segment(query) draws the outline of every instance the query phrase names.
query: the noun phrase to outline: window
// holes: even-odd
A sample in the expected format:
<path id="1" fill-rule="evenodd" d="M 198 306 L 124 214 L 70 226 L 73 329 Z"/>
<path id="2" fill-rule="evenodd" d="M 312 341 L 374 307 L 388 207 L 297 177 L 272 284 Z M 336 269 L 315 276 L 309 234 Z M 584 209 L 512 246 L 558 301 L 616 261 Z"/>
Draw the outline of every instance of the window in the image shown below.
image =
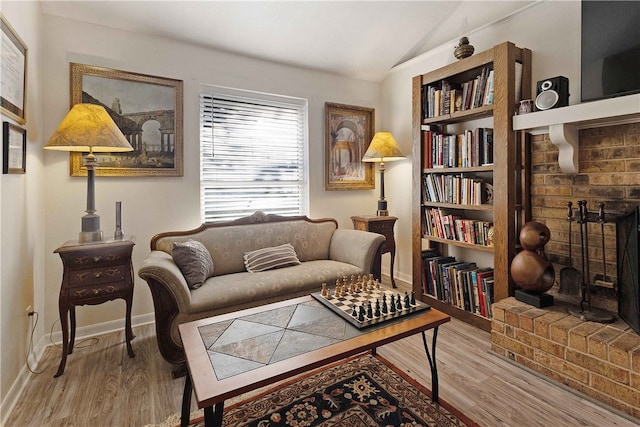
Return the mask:
<path id="1" fill-rule="evenodd" d="M 224 220 L 229 220 L 252 214 L 256 211 L 282 215 L 306 215 L 308 202 L 307 131 L 307 100 L 234 90 L 203 85 L 200 98 L 201 136 L 201 216 L 203 223 Z"/>

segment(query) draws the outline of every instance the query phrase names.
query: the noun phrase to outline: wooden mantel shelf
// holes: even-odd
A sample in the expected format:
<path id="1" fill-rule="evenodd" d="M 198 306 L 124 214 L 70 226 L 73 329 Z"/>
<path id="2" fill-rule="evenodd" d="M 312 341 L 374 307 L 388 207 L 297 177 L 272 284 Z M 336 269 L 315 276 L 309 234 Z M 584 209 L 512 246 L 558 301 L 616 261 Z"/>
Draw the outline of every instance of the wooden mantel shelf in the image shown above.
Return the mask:
<path id="1" fill-rule="evenodd" d="M 559 148 L 559 165 L 561 170 L 566 173 L 578 173 L 578 158 L 579 130 L 584 129 L 636 122 L 640 121 L 640 94 L 639 94 L 588 102 L 569 106 L 526 114 L 513 117 L 513 130 L 526 130 L 534 134 L 549 133 L 551 141 Z"/>

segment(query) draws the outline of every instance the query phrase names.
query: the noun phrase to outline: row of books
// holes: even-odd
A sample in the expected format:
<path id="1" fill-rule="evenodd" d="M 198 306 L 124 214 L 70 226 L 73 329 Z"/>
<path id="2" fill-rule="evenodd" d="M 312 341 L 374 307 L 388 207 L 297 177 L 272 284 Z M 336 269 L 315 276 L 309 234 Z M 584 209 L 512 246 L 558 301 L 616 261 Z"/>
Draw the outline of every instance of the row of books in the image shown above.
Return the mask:
<path id="1" fill-rule="evenodd" d="M 494 279 L 494 270 L 490 268 L 478 268 L 474 262 L 457 261 L 455 257 L 434 255 L 430 249 L 422 252 L 422 276 L 423 292 L 439 300 L 455 306 L 463 310 L 489 318 L 492 318 L 491 305 L 493 301 Z"/>
<path id="2" fill-rule="evenodd" d="M 474 167 L 493 164 L 493 128 L 476 128 L 473 130 L 468 130 L 461 134 L 452 135 L 430 130 L 423 130 L 423 138 L 422 165 L 423 169 L 453 167 Z"/>
<path id="3" fill-rule="evenodd" d="M 494 231 L 493 222 L 487 221 L 461 218 L 460 216 L 447 213 L 439 208 L 431 208 L 423 207 L 423 235 L 458 241 L 460 242 L 484 246 L 493 246 Z"/>
<path id="4" fill-rule="evenodd" d="M 453 174 L 423 173 L 422 197 L 425 202 L 447 203 L 452 204 L 472 205 L 493 204 L 493 188 L 492 184 L 479 178 L 462 176 L 461 174 Z"/>
<path id="5" fill-rule="evenodd" d="M 423 86 L 422 91 L 422 111 L 426 118 L 432 118 L 452 114 L 456 112 L 493 104 L 494 92 L 494 71 L 488 67 L 483 67 L 480 73 L 475 79 L 458 84 L 446 80 L 433 84 Z"/>

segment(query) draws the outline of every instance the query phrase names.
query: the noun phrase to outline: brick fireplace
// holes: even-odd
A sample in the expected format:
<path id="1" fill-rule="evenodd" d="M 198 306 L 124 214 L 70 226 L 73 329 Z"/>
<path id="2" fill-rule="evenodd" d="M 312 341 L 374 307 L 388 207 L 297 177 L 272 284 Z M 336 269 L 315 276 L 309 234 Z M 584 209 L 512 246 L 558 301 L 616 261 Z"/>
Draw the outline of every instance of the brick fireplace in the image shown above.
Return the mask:
<path id="1" fill-rule="evenodd" d="M 566 308 L 559 303 L 543 310 L 518 301 L 514 298 L 507 298 L 493 305 L 492 334 L 492 348 L 494 352 L 628 414 L 640 419 L 640 336 L 620 321 L 611 325 L 583 321 L 567 313 Z"/>
<path id="2" fill-rule="evenodd" d="M 611 216 L 630 211 L 640 205 L 640 123 L 579 130 L 579 173 L 567 174 L 560 171 L 558 164 L 558 148 L 550 142 L 548 134 L 532 136 L 531 153 L 531 194 L 532 220 L 544 223 L 551 230 L 551 239 L 545 247 L 545 253 L 554 264 L 556 275 L 556 284 L 550 291 L 557 299 L 576 304 L 579 300 L 579 295 L 563 295 L 558 292 L 559 271 L 569 264 L 569 240 L 567 214 L 567 202 L 571 201 L 575 210 L 578 200 L 586 200 L 588 209 L 594 216 L 600 202 L 604 202 L 609 222 L 604 227 L 604 254 L 601 243 L 601 226 L 596 222 L 590 222 L 588 226 L 590 279 L 592 284 L 603 275 L 603 257 L 606 263 L 606 271 L 609 281 L 616 282 L 616 231 Z M 595 306 L 617 313 L 617 301 L 615 290 L 594 286 L 592 301 Z M 575 216 L 572 225 L 572 266 L 581 269 L 579 228 Z"/>
<path id="3" fill-rule="evenodd" d="M 573 293 L 560 292 L 558 284 L 561 269 L 569 264 L 569 234 L 567 216 L 567 202 L 572 201 L 575 210 L 578 200 L 586 200 L 589 212 L 598 212 L 598 203 L 603 202 L 608 213 L 608 222 L 603 226 L 596 221 L 588 224 L 589 279 L 591 284 L 605 276 L 611 283 L 617 284 L 616 230 L 614 216 L 635 209 L 640 203 L 640 122 L 611 126 L 579 130 L 579 171 L 575 174 L 562 173 L 558 163 L 558 149 L 550 140 L 548 134 L 534 135 L 531 142 L 531 219 L 546 224 L 551 232 L 551 238 L 545 249 L 546 256 L 553 262 L 556 275 L 556 283 L 549 293 L 555 296 L 556 305 L 545 309 L 540 309 L 509 298 L 494 304 L 492 327 L 492 348 L 497 353 L 631 415 L 640 419 L 640 336 L 623 321 L 619 319 L 613 324 L 587 323 L 567 313 L 567 307 L 577 305 L 581 298 L 579 292 Z M 617 314 L 617 289 L 615 284 L 613 288 L 593 286 L 592 306 Z M 571 232 L 572 266 L 580 270 L 582 266 L 579 227 L 574 221 Z"/>

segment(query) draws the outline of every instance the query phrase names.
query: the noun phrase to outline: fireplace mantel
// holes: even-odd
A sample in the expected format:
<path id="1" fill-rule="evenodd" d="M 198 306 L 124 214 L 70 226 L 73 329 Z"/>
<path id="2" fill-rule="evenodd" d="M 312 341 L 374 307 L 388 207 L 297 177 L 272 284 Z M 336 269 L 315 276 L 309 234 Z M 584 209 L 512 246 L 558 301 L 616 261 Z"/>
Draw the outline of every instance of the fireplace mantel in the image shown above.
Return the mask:
<path id="1" fill-rule="evenodd" d="M 588 102 L 549 110 L 514 116 L 513 125 L 513 130 L 525 130 L 533 134 L 548 133 L 552 142 L 559 148 L 558 162 L 561 170 L 566 173 L 578 173 L 578 165 L 579 129 L 601 127 L 636 122 L 640 122 L 640 94 L 634 94 L 620 97 Z"/>

